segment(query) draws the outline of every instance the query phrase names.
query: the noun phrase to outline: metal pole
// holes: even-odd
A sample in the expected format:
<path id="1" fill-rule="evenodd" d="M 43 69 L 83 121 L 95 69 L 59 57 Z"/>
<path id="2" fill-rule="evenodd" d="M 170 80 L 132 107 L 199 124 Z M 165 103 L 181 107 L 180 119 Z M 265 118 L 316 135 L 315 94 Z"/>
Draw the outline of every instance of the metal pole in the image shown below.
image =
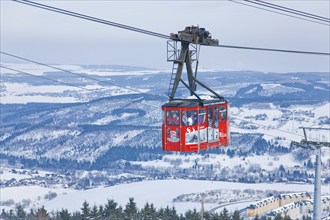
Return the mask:
<path id="1" fill-rule="evenodd" d="M 298 142 L 292 141 L 291 143 L 294 145 L 299 146 L 303 148 L 316 151 L 315 169 L 314 188 L 314 192 L 313 213 L 313 220 L 321 220 L 322 203 L 321 202 L 321 148 L 324 147 L 330 147 L 330 142 L 311 141 L 307 141 L 307 138 L 306 129 L 313 130 L 330 130 L 329 128 L 319 128 L 303 127 L 299 127 L 303 129 L 304 135 L 304 139 L 300 143 Z"/>
<path id="2" fill-rule="evenodd" d="M 321 158 L 320 160 L 321 154 L 321 147 L 319 147 L 316 151 L 315 171 L 314 195 L 313 214 L 313 220 L 321 220 Z"/>

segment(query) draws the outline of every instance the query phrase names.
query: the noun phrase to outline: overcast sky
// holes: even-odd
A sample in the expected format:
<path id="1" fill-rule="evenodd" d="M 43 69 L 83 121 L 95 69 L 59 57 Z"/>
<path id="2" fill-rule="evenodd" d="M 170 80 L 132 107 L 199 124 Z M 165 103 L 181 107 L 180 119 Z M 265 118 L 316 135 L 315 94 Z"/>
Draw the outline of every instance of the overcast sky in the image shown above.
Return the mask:
<path id="1" fill-rule="evenodd" d="M 153 31 L 168 35 L 190 25 L 197 25 L 204 27 L 212 33 L 213 38 L 219 39 L 220 44 L 300 50 L 329 52 L 330 27 L 249 7 L 228 1 L 91 1 L 71 1 L 40 1 L 42 3 L 120 23 Z M 52 64 L 111 64 L 149 67 L 159 69 L 169 69 L 173 66 L 166 61 L 166 40 L 71 17 L 51 12 L 10 1 L 1 0 L 1 50 L 31 59 Z M 269 72 L 318 71 L 329 72 L 329 56 L 322 56 L 291 54 L 206 47 L 202 47 L 200 55 L 200 67 L 209 69 L 228 70 L 253 70 Z M 271 2 L 322 16 L 329 17 L 330 1 L 304 0 L 297 0 Z M 16 61 L 1 55 L 1 61 Z"/>

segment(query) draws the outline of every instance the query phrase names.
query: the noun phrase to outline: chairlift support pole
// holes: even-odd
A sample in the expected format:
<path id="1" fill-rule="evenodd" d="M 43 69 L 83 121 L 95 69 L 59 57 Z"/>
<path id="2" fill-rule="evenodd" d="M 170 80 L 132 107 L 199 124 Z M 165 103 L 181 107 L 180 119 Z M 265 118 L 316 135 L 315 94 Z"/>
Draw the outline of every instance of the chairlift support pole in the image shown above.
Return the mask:
<path id="1" fill-rule="evenodd" d="M 309 150 L 316 151 L 315 169 L 314 190 L 313 214 L 313 220 L 321 220 L 321 210 L 322 212 L 321 204 L 322 206 L 321 199 L 321 148 L 324 147 L 330 147 L 330 142 L 310 141 L 307 140 L 306 129 L 313 130 L 330 130 L 330 129 L 322 128 L 301 127 L 299 128 L 303 129 L 305 139 L 301 140 L 301 142 L 297 142 L 293 141 L 291 142 L 292 144 Z"/>

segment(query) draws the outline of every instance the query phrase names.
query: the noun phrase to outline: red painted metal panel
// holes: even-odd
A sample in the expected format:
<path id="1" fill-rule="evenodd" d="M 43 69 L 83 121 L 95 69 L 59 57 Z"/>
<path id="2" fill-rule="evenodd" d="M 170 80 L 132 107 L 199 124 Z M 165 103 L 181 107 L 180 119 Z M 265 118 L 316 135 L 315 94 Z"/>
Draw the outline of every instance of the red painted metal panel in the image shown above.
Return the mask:
<path id="1" fill-rule="evenodd" d="M 201 150 L 206 150 L 209 148 L 216 148 L 222 146 L 226 146 L 229 144 L 230 136 L 230 124 L 228 115 L 229 103 L 227 103 L 210 105 L 206 107 L 197 106 L 191 107 L 162 107 L 163 111 L 162 138 L 162 149 L 165 151 L 188 152 L 197 152 Z"/>

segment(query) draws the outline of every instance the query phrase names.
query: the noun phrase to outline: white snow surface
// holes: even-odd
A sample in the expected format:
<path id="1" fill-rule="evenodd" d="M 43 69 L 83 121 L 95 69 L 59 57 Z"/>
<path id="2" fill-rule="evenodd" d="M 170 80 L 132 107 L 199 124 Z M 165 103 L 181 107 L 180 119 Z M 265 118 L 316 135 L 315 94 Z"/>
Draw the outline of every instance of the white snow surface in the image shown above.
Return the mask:
<path id="1" fill-rule="evenodd" d="M 295 92 L 301 91 L 305 91 L 302 89 L 296 88 L 283 86 L 283 85 L 275 83 L 269 83 L 265 84 L 261 84 L 261 85 L 263 89 L 259 94 L 259 95 L 266 96 L 271 96 L 275 94 L 283 94 Z"/>
<path id="2" fill-rule="evenodd" d="M 2 63 L 3 66 L 13 69 L 16 69 L 20 71 L 29 73 L 40 76 L 47 72 L 54 72 L 59 71 L 52 68 L 44 66 L 31 63 Z M 79 71 L 84 70 L 78 65 L 58 65 L 56 64 L 51 66 L 55 66 L 54 67 L 70 71 Z M 14 75 L 18 73 L 15 71 L 4 69 L 2 70 L 2 74 L 9 74 Z"/>
<path id="3" fill-rule="evenodd" d="M 100 187 L 93 189 L 81 191 L 71 191 L 66 194 L 62 194 L 50 201 L 43 200 L 40 204 L 45 206 L 46 210 L 61 210 L 62 208 L 66 208 L 70 211 L 75 211 L 80 210 L 82 204 L 86 199 L 91 205 L 95 204 L 98 205 L 105 204 L 108 199 L 114 199 L 120 205 L 124 207 L 128 203 L 129 198 L 133 198 L 139 208 L 142 208 L 146 202 L 153 203 L 158 208 L 169 206 L 170 207 L 175 206 L 179 213 L 184 213 L 186 210 L 195 208 L 200 211 L 201 203 L 188 202 L 174 203 L 172 199 L 178 196 L 178 195 L 190 193 L 206 192 L 211 190 L 224 189 L 238 189 L 242 190 L 246 189 L 261 190 L 279 190 L 296 192 L 300 192 L 304 191 L 311 192 L 313 191 L 313 185 L 297 184 L 289 184 L 277 183 L 269 184 L 265 183 L 259 184 L 249 184 L 229 182 L 220 182 L 191 180 L 153 180 L 151 181 L 147 181 L 125 184 L 117 185 L 109 187 Z M 322 193 L 329 193 L 330 185 L 322 185 Z M 218 205 L 216 204 L 209 204 L 205 204 L 205 209 L 208 210 Z"/>
<path id="4" fill-rule="evenodd" d="M 264 138 L 267 140 L 273 140 L 274 138 L 281 137 L 280 141 L 283 146 L 289 146 L 291 141 L 301 141 L 304 137 L 303 132 L 299 127 L 325 127 L 329 128 L 329 126 L 319 126 L 319 117 L 330 117 L 330 102 L 326 102 L 318 105 L 301 106 L 295 105 L 287 109 L 283 109 L 270 103 L 258 104 L 254 103 L 237 108 L 238 107 L 233 107 L 230 109 L 231 113 L 231 131 L 241 133 L 255 133 L 264 134 Z M 308 138 L 311 140 L 330 141 L 330 132 L 327 130 L 308 130 Z M 256 116 L 264 114 L 268 117 L 264 120 L 256 120 Z M 245 122 L 245 126 L 254 126 L 254 129 L 247 129 L 240 125 Z"/>
<path id="5" fill-rule="evenodd" d="M 267 154 L 263 155 L 255 155 L 244 157 L 235 157 L 231 158 L 227 155 L 221 154 L 211 154 L 206 158 L 201 155 L 196 154 L 194 155 L 185 155 L 173 154 L 171 155 L 165 155 L 162 160 L 144 161 L 133 161 L 130 163 L 141 165 L 142 167 L 157 168 L 173 168 L 177 167 L 181 169 L 188 168 L 192 168 L 196 163 L 196 162 L 200 165 L 212 165 L 215 167 L 223 168 L 227 167 L 231 169 L 237 166 L 247 168 L 257 164 L 261 167 L 267 171 L 271 171 L 278 168 L 280 165 L 284 165 L 284 167 L 294 167 L 295 165 L 299 165 L 299 163 L 295 161 L 293 155 L 289 154 L 281 155 L 280 159 L 276 156 L 271 156 Z M 178 164 L 177 160 L 181 160 Z"/>
<path id="6" fill-rule="evenodd" d="M 18 96 L 14 96 L 7 95 L 5 96 L 1 96 L 1 103 L 4 104 L 18 104 L 37 103 L 73 103 L 81 101 L 73 97 L 52 97 L 40 95 L 32 95 Z"/>
<path id="7" fill-rule="evenodd" d="M 58 196 L 62 196 L 66 194 L 70 194 L 75 191 L 75 190 L 68 188 L 57 187 L 55 188 L 50 188 L 38 186 L 37 185 L 35 186 L 26 186 L 12 187 L 0 188 L 1 201 L 7 201 L 11 199 L 16 203 L 22 203 L 23 200 L 31 200 L 30 208 L 36 208 L 41 207 L 42 204 L 48 201 L 44 199 L 44 196 L 50 192 L 56 192 Z M 0 206 L 1 209 L 7 209 L 5 210 L 13 209 L 15 208 L 15 204 L 14 206 L 7 207 L 9 206 Z"/>

